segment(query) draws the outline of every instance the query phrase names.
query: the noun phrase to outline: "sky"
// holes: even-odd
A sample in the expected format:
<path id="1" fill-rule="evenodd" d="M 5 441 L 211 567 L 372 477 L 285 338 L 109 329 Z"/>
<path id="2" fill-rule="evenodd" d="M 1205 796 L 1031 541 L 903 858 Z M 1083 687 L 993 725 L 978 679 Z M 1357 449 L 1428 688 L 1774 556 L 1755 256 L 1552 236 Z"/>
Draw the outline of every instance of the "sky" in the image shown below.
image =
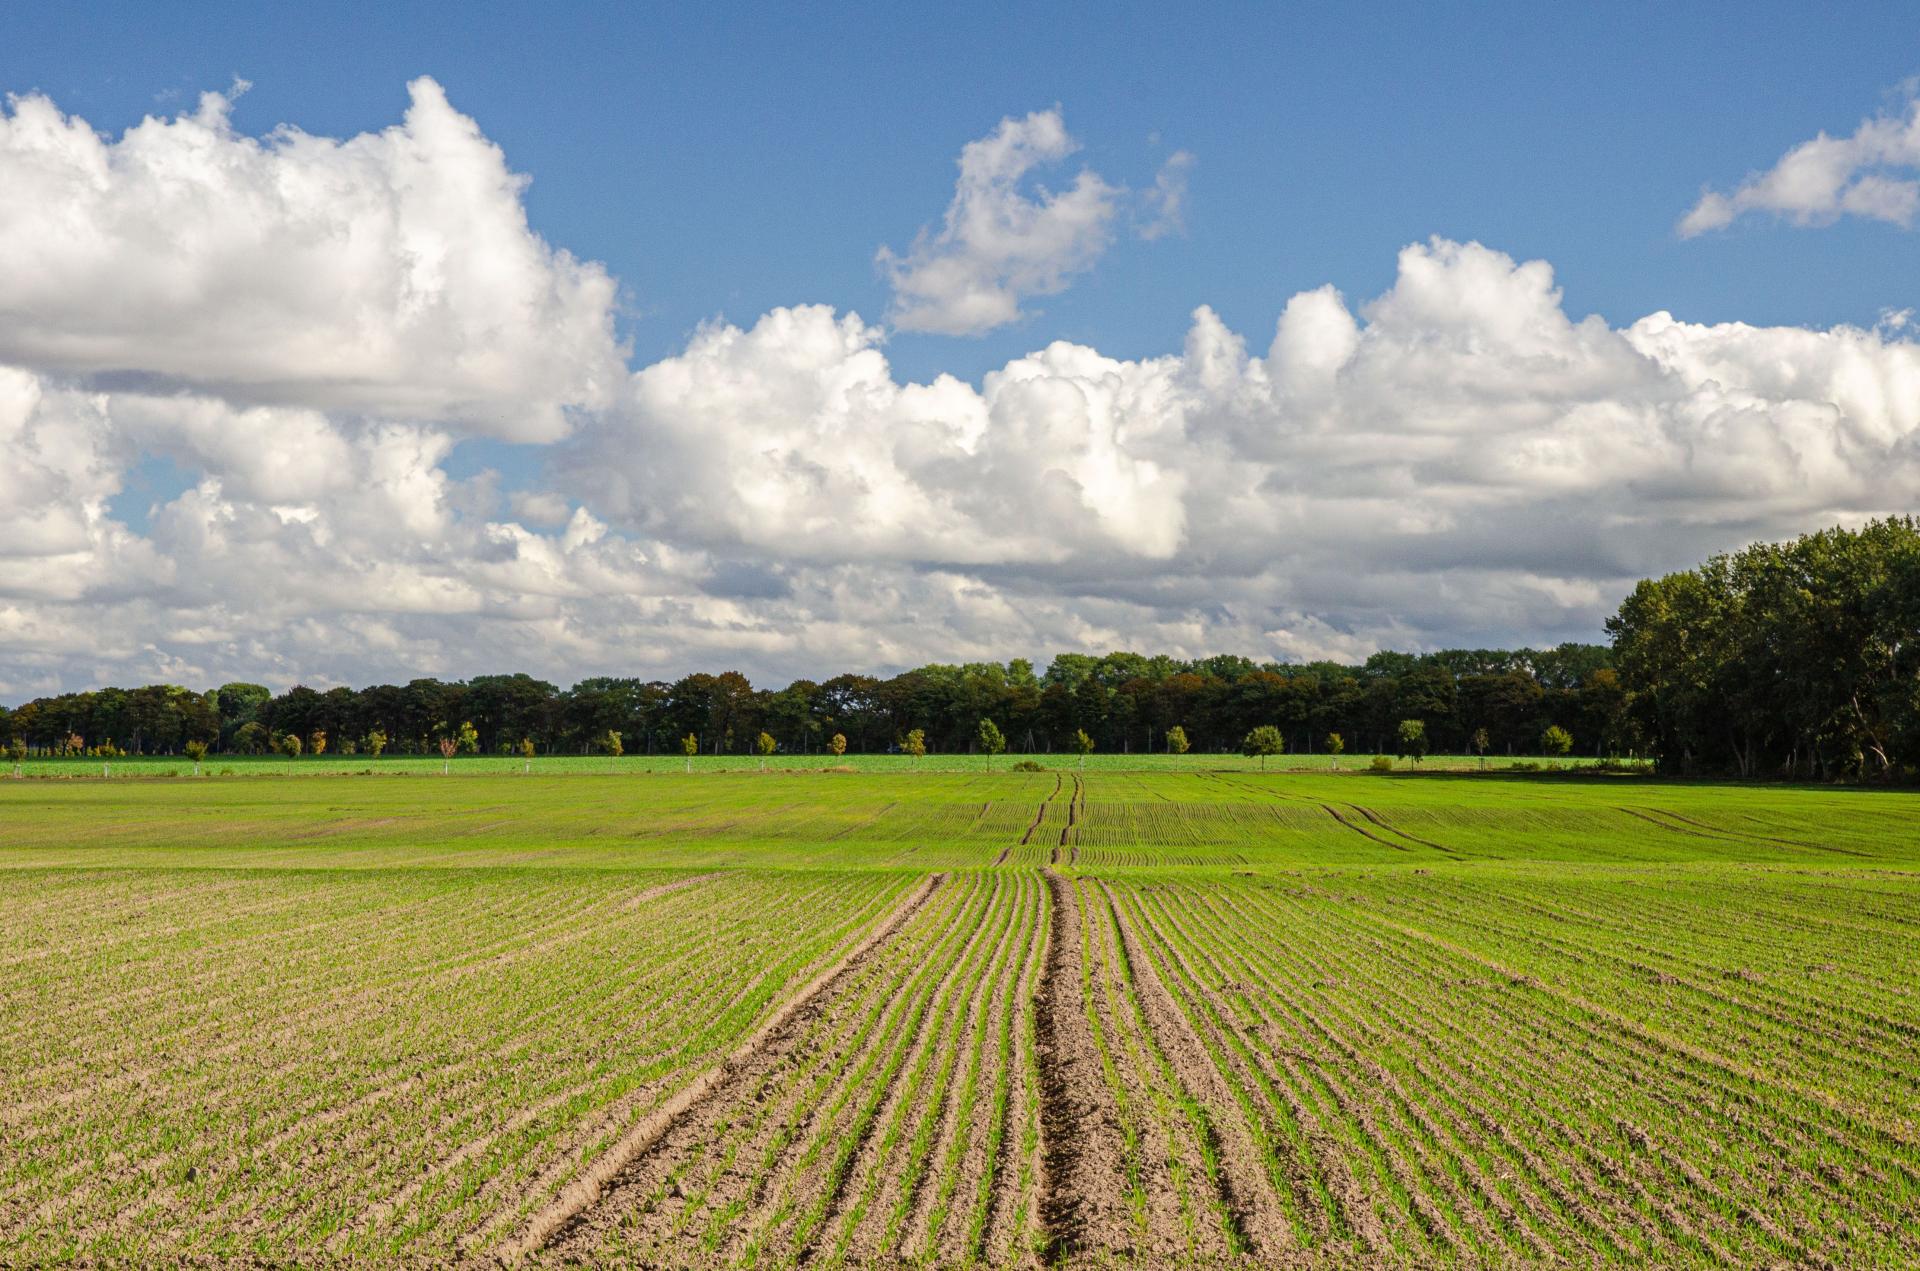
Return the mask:
<path id="1" fill-rule="evenodd" d="M 435 6 L 77 5 L 15 9 L 0 58 L 0 700 L 112 682 L 342 684 L 523 669 L 555 680 L 740 668 L 759 680 L 1117 648 L 1286 660 L 1593 639 L 1633 581 L 1747 542 L 1913 509 L 1920 476 L 1920 352 L 1910 311 L 1920 270 L 1920 16 L 1909 6 L 1769 6 L 1479 7 L 1147 8 L 837 6 L 829 13 L 728 6 Z"/>

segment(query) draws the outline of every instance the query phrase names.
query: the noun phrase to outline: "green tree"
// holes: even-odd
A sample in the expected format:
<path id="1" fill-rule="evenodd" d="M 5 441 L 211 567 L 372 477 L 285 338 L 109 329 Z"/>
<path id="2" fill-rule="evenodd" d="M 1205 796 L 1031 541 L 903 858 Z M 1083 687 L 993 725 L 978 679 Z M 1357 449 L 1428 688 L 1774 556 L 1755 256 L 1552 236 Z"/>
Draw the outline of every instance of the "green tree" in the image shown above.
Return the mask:
<path id="1" fill-rule="evenodd" d="M 696 734 L 690 732 L 682 738 L 681 747 L 685 760 L 687 774 L 691 774 L 691 768 L 692 758 L 697 755 L 699 748 L 699 742 Z"/>
<path id="2" fill-rule="evenodd" d="M 1242 752 L 1245 756 L 1259 758 L 1262 770 L 1266 769 L 1267 757 L 1284 753 L 1284 739 L 1278 728 L 1272 725 L 1259 725 L 1248 732 L 1242 740 Z"/>
<path id="3" fill-rule="evenodd" d="M 916 728 L 908 732 L 902 744 L 902 751 L 917 762 L 924 757 L 927 752 L 927 748 L 924 730 Z"/>
<path id="4" fill-rule="evenodd" d="M 531 761 L 536 753 L 535 743 L 529 738 L 523 737 L 518 747 L 519 752 L 523 759 L 523 773 L 531 773 Z"/>
<path id="5" fill-rule="evenodd" d="M 388 743 L 387 734 L 382 730 L 376 729 L 369 732 L 366 736 L 364 744 L 368 754 L 376 760 L 380 758 Z"/>
<path id="6" fill-rule="evenodd" d="M 1418 719 L 1404 719 L 1398 725 L 1396 735 L 1398 746 L 1397 756 L 1410 759 L 1416 766 L 1429 752 L 1429 742 L 1425 721 Z"/>
<path id="7" fill-rule="evenodd" d="M 765 771 L 767 758 L 773 754 L 777 748 L 777 742 L 771 734 L 762 730 L 755 739 L 755 749 L 760 758 L 760 771 Z"/>
<path id="8" fill-rule="evenodd" d="M 458 753 L 471 755 L 479 752 L 479 733 L 471 721 L 461 723 L 455 735 L 456 746 Z"/>
<path id="9" fill-rule="evenodd" d="M 991 768 L 992 757 L 1003 753 L 1006 748 L 1005 736 L 993 720 L 984 717 L 978 722 L 977 739 L 980 750 L 987 758 L 987 768 Z"/>
<path id="10" fill-rule="evenodd" d="M 1339 757 L 1345 753 L 1346 745 L 1343 735 L 1338 732 L 1329 732 L 1324 739 L 1324 747 L 1327 753 L 1333 757 L 1332 769 L 1339 771 Z"/>
<path id="11" fill-rule="evenodd" d="M 6 749 L 7 758 L 13 765 L 15 779 L 23 776 L 23 765 L 27 752 L 27 746 L 16 737 L 8 745 Z"/>
<path id="12" fill-rule="evenodd" d="M 1079 756 L 1079 767 L 1084 768 L 1085 758 L 1095 750 L 1095 740 L 1083 729 L 1077 729 L 1072 739 L 1072 747 Z"/>
<path id="13" fill-rule="evenodd" d="M 1542 732 L 1540 739 L 1543 754 L 1554 756 L 1567 756 L 1573 747 L 1573 737 L 1569 731 L 1558 725 L 1551 725 Z"/>
<path id="14" fill-rule="evenodd" d="M 1190 749 L 1190 742 L 1186 731 L 1183 726 L 1175 724 L 1165 732 L 1165 742 L 1167 752 L 1174 755 L 1186 755 Z"/>
<path id="15" fill-rule="evenodd" d="M 1490 739 L 1488 731 L 1485 727 L 1475 728 L 1469 739 L 1469 748 L 1474 754 L 1484 757 L 1490 745 Z"/>
<path id="16" fill-rule="evenodd" d="M 185 753 L 192 761 L 194 765 L 194 776 L 198 777 L 201 773 L 201 766 L 208 749 L 206 742 L 196 739 L 186 741 L 183 748 Z"/>
<path id="17" fill-rule="evenodd" d="M 302 753 L 302 742 L 300 736 L 296 733 L 287 733 L 279 739 L 278 746 L 281 752 L 288 757 L 289 765 L 288 770 L 291 774 L 293 762 Z"/>

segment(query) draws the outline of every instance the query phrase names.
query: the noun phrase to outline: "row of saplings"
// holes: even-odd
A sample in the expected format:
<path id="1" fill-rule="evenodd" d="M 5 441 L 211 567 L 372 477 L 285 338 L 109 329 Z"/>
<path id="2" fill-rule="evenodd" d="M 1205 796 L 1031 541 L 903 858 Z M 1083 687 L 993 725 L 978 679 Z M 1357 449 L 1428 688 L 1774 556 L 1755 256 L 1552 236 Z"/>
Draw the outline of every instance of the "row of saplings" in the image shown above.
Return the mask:
<path id="1" fill-rule="evenodd" d="M 1284 736 L 1275 725 L 1261 725 L 1249 731 L 1242 740 L 1241 753 L 1266 765 L 1267 757 L 1285 754 Z M 1402 720 L 1397 728 L 1398 756 L 1417 764 L 1431 751 L 1424 720 Z M 471 722 L 463 722 L 458 729 L 441 736 L 438 743 L 445 774 L 454 756 L 479 752 L 478 732 Z M 316 756 L 326 754 L 329 742 L 326 732 L 318 730 L 305 739 L 293 732 L 273 738 L 273 748 L 291 762 L 307 751 Z M 1006 752 L 1007 742 L 1002 730 L 990 719 L 981 719 L 977 734 L 979 751 L 990 758 Z M 1569 731 L 1555 724 L 1541 734 L 1542 754 L 1565 757 L 1574 743 Z M 378 759 L 388 744 L 387 734 L 376 729 L 358 744 L 349 743 L 342 752 L 350 755 L 363 746 L 366 754 Z M 928 753 L 924 729 L 912 729 L 899 744 L 899 752 L 917 760 Z M 1168 754 L 1186 755 L 1192 747 L 1183 727 L 1176 725 L 1164 734 Z M 599 737 L 600 747 L 613 758 L 624 754 L 622 733 L 610 729 Z M 1083 761 L 1096 747 L 1086 730 L 1076 730 L 1069 747 Z M 182 747 L 198 776 L 209 746 L 195 739 Z M 779 748 L 775 737 L 762 730 L 754 742 L 762 765 Z M 21 775 L 28 747 L 16 739 L 5 750 L 17 777 Z M 1347 750 L 1342 734 L 1327 733 L 1323 748 L 1335 761 Z M 697 736 L 690 733 L 680 743 L 689 770 L 700 748 Z M 826 746 L 835 757 L 844 756 L 848 743 L 844 734 L 835 733 Z M 529 769 L 536 750 L 533 741 L 524 738 L 516 749 Z M 1480 729 L 1469 742 L 1475 752 L 1483 755 L 1488 745 L 1486 729 Z M 124 754 L 108 744 L 85 752 L 105 760 Z M 1393 760 L 1383 754 L 1371 760 L 1374 770 L 1390 770 Z M 1015 768 L 1040 769 L 1038 764 L 1027 760 Z"/>
<path id="2" fill-rule="evenodd" d="M 1424 720 L 1408 719 L 1400 722 L 1396 731 L 1397 756 L 1417 764 L 1431 752 Z M 1263 770 L 1269 756 L 1282 755 L 1285 750 L 1284 738 L 1277 726 L 1261 725 L 1249 731 L 1241 742 L 1241 754 L 1260 759 Z M 1574 740 L 1570 732 L 1556 724 L 1543 730 L 1540 738 L 1541 754 L 1562 758 L 1570 753 Z M 1333 757 L 1333 765 L 1337 770 L 1339 758 L 1346 750 L 1345 738 L 1333 731 L 1324 738 L 1324 752 Z M 1177 726 L 1166 734 L 1170 753 L 1187 753 L 1188 743 L 1184 730 Z M 1473 753 L 1483 756 L 1491 743 L 1486 729 L 1475 730 L 1468 742 Z M 1376 771 L 1391 770 L 1393 759 L 1380 754 L 1371 760 L 1371 768 Z"/>

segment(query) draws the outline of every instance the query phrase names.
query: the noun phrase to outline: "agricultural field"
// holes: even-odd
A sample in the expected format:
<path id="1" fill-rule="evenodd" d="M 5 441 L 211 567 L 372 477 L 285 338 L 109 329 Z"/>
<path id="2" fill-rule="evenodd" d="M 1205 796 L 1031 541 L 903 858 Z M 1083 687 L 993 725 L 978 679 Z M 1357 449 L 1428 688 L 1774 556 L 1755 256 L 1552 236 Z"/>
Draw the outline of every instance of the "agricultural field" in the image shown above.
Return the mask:
<path id="1" fill-rule="evenodd" d="M 1247 770 L 1319 773 L 1362 771 L 1377 757 L 1370 754 L 1297 753 L 1272 756 L 1264 769 L 1240 754 L 1192 752 L 1184 755 L 1123 753 L 1000 755 L 930 753 L 920 759 L 901 754 L 778 753 L 770 756 L 702 755 L 690 759 L 678 754 L 544 754 L 531 759 L 500 755 L 462 755 L 446 761 L 437 755 L 304 755 L 295 759 L 271 755 L 222 754 L 206 757 L 197 774 L 192 760 L 174 755 L 137 755 L 106 759 L 72 756 L 30 756 L 17 766 L 20 777 L 80 780 L 142 778 L 337 776 L 440 776 L 717 774 L 774 771 L 905 774 L 1006 772 L 1022 761 L 1059 771 L 1185 773 Z M 1597 767 L 1602 761 L 1584 756 L 1435 755 L 1419 760 L 1387 756 L 1397 769 L 1424 772 L 1500 772 L 1516 764 L 1533 771 L 1568 771 Z M 13 766 L 0 766 L 0 775 L 13 775 Z"/>
<path id="2" fill-rule="evenodd" d="M 1096 766 L 1013 772 L 630 771 L 370 776 L 0 782 L 0 1263 L 602 1266 L 1087 1264 L 1863 1266 L 1920 1261 L 1920 797 L 1891 791 L 1677 783 L 1604 775 L 1266 773 L 1243 762 L 1187 772 Z"/>

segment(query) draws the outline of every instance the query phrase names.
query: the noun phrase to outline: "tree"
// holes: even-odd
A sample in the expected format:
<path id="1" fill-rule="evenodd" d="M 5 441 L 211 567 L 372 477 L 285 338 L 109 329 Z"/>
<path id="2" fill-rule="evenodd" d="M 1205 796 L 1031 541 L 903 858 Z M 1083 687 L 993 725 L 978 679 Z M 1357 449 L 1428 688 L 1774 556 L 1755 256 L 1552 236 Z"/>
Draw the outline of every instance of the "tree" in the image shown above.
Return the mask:
<path id="1" fill-rule="evenodd" d="M 469 755 L 478 753 L 479 747 L 479 733 L 472 722 L 466 721 L 460 725 L 455 736 L 457 751 Z"/>
<path id="2" fill-rule="evenodd" d="M 369 732 L 366 736 L 364 744 L 369 755 L 376 759 L 380 758 L 388 743 L 388 736 L 383 730 L 376 729 Z"/>
<path id="3" fill-rule="evenodd" d="M 924 730 L 916 728 L 908 732 L 902 745 L 902 751 L 917 761 L 925 757 L 927 750 Z"/>
<path id="4" fill-rule="evenodd" d="M 977 738 L 980 749 L 987 758 L 987 767 L 991 770 L 991 761 L 993 756 L 1003 753 L 1006 748 L 1005 736 L 993 720 L 983 717 L 978 724 Z"/>
<path id="5" fill-rule="evenodd" d="M 1083 728 L 1075 731 L 1072 741 L 1073 750 L 1079 755 L 1079 766 L 1084 768 L 1085 757 L 1095 750 L 1095 741 Z"/>
<path id="6" fill-rule="evenodd" d="M 450 761 L 458 749 L 458 740 L 452 736 L 442 736 L 438 743 L 438 748 L 443 758 L 443 776 L 450 775 Z"/>
<path id="7" fill-rule="evenodd" d="M 844 734 L 836 732 L 829 740 L 827 748 L 837 759 L 844 756 L 847 748 L 847 740 Z"/>
<path id="8" fill-rule="evenodd" d="M 1260 725 L 1249 731 L 1242 740 L 1242 754 L 1251 757 L 1258 757 L 1264 772 L 1268 756 L 1282 754 L 1284 750 L 1284 740 L 1278 728 L 1272 725 Z"/>
<path id="9" fill-rule="evenodd" d="M 1176 724 L 1167 730 L 1165 734 L 1166 749 L 1168 753 L 1178 756 L 1187 754 L 1190 749 L 1190 742 L 1186 731 L 1183 726 Z"/>
<path id="10" fill-rule="evenodd" d="M 777 742 L 771 734 L 765 731 L 760 731 L 755 740 L 755 748 L 760 758 L 760 771 L 765 771 L 767 757 L 771 756 L 777 748 Z"/>
<path id="11" fill-rule="evenodd" d="M 1343 735 L 1338 732 L 1329 732 L 1324 739 L 1324 748 L 1329 755 L 1333 757 L 1332 767 L 1336 772 L 1339 768 L 1339 757 L 1345 753 L 1346 745 Z"/>
<path id="12" fill-rule="evenodd" d="M 699 747 L 698 736 L 690 732 L 683 737 L 681 744 L 682 751 L 686 761 L 686 771 L 690 776 L 692 759 L 698 753 Z"/>
<path id="13" fill-rule="evenodd" d="M 529 738 L 523 737 L 519 744 L 518 749 L 523 759 L 523 772 L 530 773 L 531 769 L 531 761 L 536 753 L 535 743 Z"/>
<path id="14" fill-rule="evenodd" d="M 21 778 L 23 774 L 22 766 L 27 753 L 27 747 L 23 742 L 16 738 L 9 743 L 6 749 L 7 758 L 13 764 L 15 779 Z"/>
<path id="15" fill-rule="evenodd" d="M 328 741 L 327 733 L 323 730 L 315 730 L 310 736 L 308 744 L 310 753 L 316 757 L 323 755 L 327 751 Z"/>
<path id="16" fill-rule="evenodd" d="M 208 749 L 206 742 L 196 739 L 187 741 L 184 745 L 184 752 L 192 761 L 194 765 L 194 776 L 198 777 L 201 772 L 201 766 Z"/>
<path id="17" fill-rule="evenodd" d="M 1469 739 L 1469 749 L 1478 756 L 1484 756 L 1490 744 L 1490 738 L 1486 727 L 1475 728 Z"/>
<path id="18" fill-rule="evenodd" d="M 620 758 L 624 753 L 623 734 L 619 731 L 610 729 L 603 733 L 599 740 L 599 744 L 602 750 L 613 758 Z"/>
<path id="19" fill-rule="evenodd" d="M 1552 756 L 1567 756 L 1573 747 L 1573 738 L 1570 732 L 1558 725 L 1551 725 L 1541 733 L 1540 742 L 1543 753 Z"/>
<path id="20" fill-rule="evenodd" d="M 300 736 L 296 733 L 288 733 L 281 737 L 278 743 L 280 751 L 287 756 L 289 763 L 289 771 L 291 774 L 293 761 L 301 754 L 302 744 Z"/>
<path id="21" fill-rule="evenodd" d="M 1397 729 L 1398 757 L 1409 758 L 1416 765 L 1428 754 L 1429 744 L 1425 721 L 1418 719 L 1405 719 L 1400 722 Z"/>

